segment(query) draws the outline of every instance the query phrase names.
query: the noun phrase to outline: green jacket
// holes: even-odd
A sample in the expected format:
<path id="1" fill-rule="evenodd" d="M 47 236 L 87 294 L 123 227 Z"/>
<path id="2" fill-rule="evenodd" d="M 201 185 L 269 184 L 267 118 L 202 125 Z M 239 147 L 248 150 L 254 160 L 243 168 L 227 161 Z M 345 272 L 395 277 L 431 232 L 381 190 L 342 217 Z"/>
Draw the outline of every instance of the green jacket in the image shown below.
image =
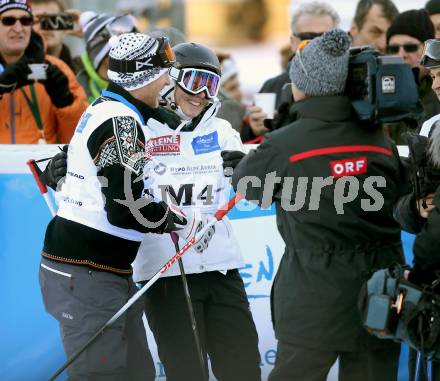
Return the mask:
<path id="1" fill-rule="evenodd" d="M 101 95 L 102 90 L 106 89 L 108 85 L 108 81 L 101 78 L 96 71 L 86 51 L 80 56 L 83 66 L 83 68 L 78 72 L 77 77 L 78 80 L 86 92 L 89 104 L 91 103 Z"/>

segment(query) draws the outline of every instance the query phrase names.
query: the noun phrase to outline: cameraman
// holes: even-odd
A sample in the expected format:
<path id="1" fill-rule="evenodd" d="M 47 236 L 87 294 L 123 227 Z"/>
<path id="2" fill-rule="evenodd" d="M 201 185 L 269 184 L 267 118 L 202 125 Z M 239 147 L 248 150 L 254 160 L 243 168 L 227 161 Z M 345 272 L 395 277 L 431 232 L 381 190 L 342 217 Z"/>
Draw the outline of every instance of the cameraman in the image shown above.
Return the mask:
<path id="1" fill-rule="evenodd" d="M 434 192 L 437 187 L 425 183 L 423 194 L 417 196 L 415 191 L 401 197 L 394 208 L 394 216 L 404 230 L 415 234 L 419 233 L 430 212 L 434 207 L 433 202 Z M 426 41 L 424 51 L 420 62 L 423 67 L 428 70 L 432 80 L 432 89 L 440 101 L 440 39 L 431 39 Z M 440 118 L 440 113 L 424 122 L 419 132 L 421 136 L 429 137 L 431 136 Z"/>
<path id="2" fill-rule="evenodd" d="M 440 205 L 438 182 L 434 179 L 426 178 L 421 185 L 420 195 L 414 191 L 400 198 L 394 209 L 394 216 L 404 230 L 417 235 L 413 248 L 413 267 L 408 276 L 408 280 L 416 284 L 429 284 L 436 279 L 435 270 L 440 269 L 440 260 L 437 248 L 437 241 L 440 223 L 438 205 Z M 440 39 L 431 39 L 426 41 L 422 58 L 420 63 L 428 70 L 432 80 L 432 89 L 440 100 Z M 440 118 L 440 113 L 425 122 L 420 131 L 421 136 L 429 137 L 431 142 L 429 156 L 427 152 L 427 146 L 422 146 L 421 155 L 430 157 L 430 162 L 426 161 L 427 165 L 433 164 L 436 168 L 440 167 L 440 129 L 436 128 Z M 409 371 L 410 379 L 414 378 L 416 363 L 416 350 L 411 350 L 409 356 Z M 432 381 L 440 381 L 440 370 L 438 364 L 433 364 L 431 377 Z M 412 168 L 414 172 L 419 172 L 419 168 Z M 423 376 L 422 381 L 426 380 Z"/>
<path id="3" fill-rule="evenodd" d="M 273 321 L 278 344 L 276 362 L 269 381 L 290 380 L 325 381 L 332 365 L 339 357 L 339 378 L 347 380 L 396 381 L 400 346 L 392 342 L 371 337 L 363 329 L 357 307 L 357 299 L 363 279 L 370 270 L 403 261 L 399 227 L 392 217 L 392 207 L 399 192 L 401 167 L 396 148 L 383 133 L 382 129 L 374 126 L 361 126 L 348 98 L 343 95 L 348 72 L 350 38 L 341 30 L 335 29 L 313 40 L 300 44 L 290 67 L 296 121 L 267 135 L 266 141 L 242 159 L 233 173 L 232 185 L 250 201 L 268 206 L 275 201 L 277 213 L 277 224 L 286 246 L 272 289 Z M 253 186 L 243 191 L 247 179 Z"/>

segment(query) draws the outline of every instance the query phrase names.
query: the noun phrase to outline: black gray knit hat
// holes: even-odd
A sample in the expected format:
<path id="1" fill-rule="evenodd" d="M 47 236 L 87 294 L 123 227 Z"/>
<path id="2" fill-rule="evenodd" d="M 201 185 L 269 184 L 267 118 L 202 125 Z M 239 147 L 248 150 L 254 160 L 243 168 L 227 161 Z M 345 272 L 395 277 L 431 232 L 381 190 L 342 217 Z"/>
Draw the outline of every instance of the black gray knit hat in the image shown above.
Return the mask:
<path id="1" fill-rule="evenodd" d="M 338 95 L 343 93 L 348 73 L 349 53 L 349 49 L 351 41 L 347 33 L 340 29 L 334 29 L 325 33 L 321 36 L 310 41 L 304 42 L 300 45 L 294 57 L 290 66 L 290 78 L 297 88 L 309 96 L 315 96 Z"/>
<path id="2" fill-rule="evenodd" d="M 159 40 L 151 37 L 145 34 L 137 33 L 126 33 L 119 36 L 113 36 L 109 41 L 111 48 L 109 55 L 110 59 L 109 68 L 107 72 L 109 80 L 119 85 L 128 91 L 138 89 L 145 86 L 154 81 L 164 74 L 168 72 L 168 68 L 161 66 L 156 66 L 148 61 L 139 65 L 139 69 L 137 69 L 138 64 L 136 64 L 136 72 L 128 72 L 125 70 L 120 70 L 112 69 L 112 59 L 127 62 L 141 60 L 152 58 L 158 54 L 159 50 Z"/>
<path id="3" fill-rule="evenodd" d="M 126 15 L 122 16 L 110 14 L 98 14 L 92 11 L 88 11 L 81 14 L 80 21 L 84 34 L 84 38 L 86 43 L 86 51 L 96 71 L 104 59 L 108 54 L 110 50 L 109 40 L 115 32 L 117 34 L 120 32 L 126 33 L 136 31 L 134 19 L 130 16 Z M 120 31 L 113 31 L 112 28 L 115 29 L 122 27 L 124 28 Z"/>
<path id="4" fill-rule="evenodd" d="M 108 24 L 115 20 L 116 16 L 109 14 L 102 14 L 100 15 L 94 12 L 90 11 L 82 14 L 80 20 L 84 33 L 84 37 L 86 44 L 86 50 L 93 65 L 96 71 L 98 69 L 103 59 L 108 55 L 110 48 L 108 42 L 111 36 L 111 33 L 101 33 L 106 31 L 105 29 Z"/>

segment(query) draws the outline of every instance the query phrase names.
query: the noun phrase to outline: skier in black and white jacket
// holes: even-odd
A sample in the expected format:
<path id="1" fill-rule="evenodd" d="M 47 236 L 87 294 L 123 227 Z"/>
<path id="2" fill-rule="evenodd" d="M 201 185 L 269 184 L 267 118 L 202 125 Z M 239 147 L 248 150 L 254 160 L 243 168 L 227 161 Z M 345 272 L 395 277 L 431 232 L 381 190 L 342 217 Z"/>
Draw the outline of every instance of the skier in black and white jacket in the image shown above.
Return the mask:
<path id="1" fill-rule="evenodd" d="M 66 179 L 58 195 L 59 210 L 47 227 L 40 269 L 40 285 L 46 310 L 59 321 L 65 350 L 68 358 L 76 351 L 108 320 L 117 312 L 136 291 L 131 266 L 142 240 L 147 232 L 161 233 L 182 228 L 178 233 L 186 237 L 194 233 L 184 219 L 178 221 L 165 203 L 141 198 L 144 187 L 142 179 L 151 158 L 145 147 L 148 136 L 145 126 L 150 120 L 165 118 L 158 107 L 159 94 L 163 86 L 169 84 L 168 69 L 174 62 L 174 57 L 166 39 L 155 39 L 143 34 L 131 33 L 113 38 L 108 74 L 111 82 L 107 90 L 86 110 L 78 124 L 69 146 Z M 68 368 L 69 379 L 73 381 L 126 380 L 154 380 L 155 368 L 148 350 L 142 319 L 142 305 L 138 303 L 117 320 L 101 337 Z"/>

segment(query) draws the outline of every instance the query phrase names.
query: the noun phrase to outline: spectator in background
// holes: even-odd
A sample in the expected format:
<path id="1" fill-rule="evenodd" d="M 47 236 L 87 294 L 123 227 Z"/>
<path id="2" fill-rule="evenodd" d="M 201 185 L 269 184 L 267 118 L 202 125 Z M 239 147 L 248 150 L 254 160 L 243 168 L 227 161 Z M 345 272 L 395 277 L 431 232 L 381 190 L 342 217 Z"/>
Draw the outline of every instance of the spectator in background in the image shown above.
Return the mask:
<path id="1" fill-rule="evenodd" d="M 242 99 L 242 94 L 241 87 L 238 75 L 239 74 L 238 69 L 232 57 L 228 54 L 217 54 L 221 65 L 222 74 L 221 79 L 221 89 L 229 98 L 241 103 Z"/>
<path id="2" fill-rule="evenodd" d="M 379 50 L 380 52 L 385 53 L 386 45 L 386 33 L 391 24 L 399 13 L 399 11 L 391 0 L 360 0 L 357 6 L 350 31 L 352 39 L 352 46 L 356 46 L 369 45 Z"/>
<path id="3" fill-rule="evenodd" d="M 66 12 L 67 7 L 64 0 L 32 0 L 32 6 L 33 14 L 35 19 L 34 28 L 43 38 L 47 46 L 47 53 L 56 57 L 63 61 L 75 72 L 77 72 L 79 66 L 75 64 L 68 46 L 64 44 L 64 40 L 69 31 L 63 30 L 41 30 L 40 17 L 44 14 L 57 14 Z"/>
<path id="4" fill-rule="evenodd" d="M 440 0 L 430 0 L 426 3 L 425 8 L 428 13 L 433 24 L 435 29 L 435 36 L 436 38 L 440 38 Z"/>
<path id="5" fill-rule="evenodd" d="M 80 18 L 80 23 L 84 33 L 84 37 L 86 44 L 86 51 L 82 53 L 80 57 L 83 67 L 77 74 L 78 80 L 85 90 L 88 98 L 89 103 L 91 103 L 100 96 L 102 91 L 108 86 L 108 76 L 107 76 L 110 46 L 109 41 L 112 35 L 117 35 L 123 33 L 132 32 L 136 30 L 135 21 L 130 15 L 120 16 L 112 14 L 105 14 L 99 15 L 91 11 L 83 13 Z"/>
<path id="6" fill-rule="evenodd" d="M 298 10 L 292 14 L 290 43 L 292 52 L 295 53 L 297 48 L 302 41 L 312 39 L 338 26 L 340 22 L 340 18 L 335 9 L 327 3 L 316 1 L 302 4 Z M 276 124 L 284 125 L 285 120 L 285 116 L 293 101 L 290 89 L 290 85 L 284 86 L 290 83 L 289 73 L 290 63 L 283 73 L 270 79 L 265 82 L 259 92 L 262 93 L 269 93 L 273 92 L 277 94 L 276 101 L 276 109 L 281 117 Z M 244 126 L 241 132 L 241 137 L 244 142 L 253 141 L 265 134 L 268 130 L 263 123 L 266 116 L 258 106 L 252 106 L 249 110 L 249 127 Z"/>
<path id="7" fill-rule="evenodd" d="M 216 53 L 221 65 L 221 86 L 218 95 L 218 97 L 221 103 L 221 106 L 218 112 L 217 117 L 227 120 L 236 131 L 240 132 L 245 122 L 246 107 L 241 103 L 242 95 L 240 84 L 238 77 L 238 70 L 230 55 L 225 53 Z"/>
<path id="8" fill-rule="evenodd" d="M 313 1 L 313 2 L 302 4 L 298 10 L 292 14 L 291 23 L 291 30 L 290 43 L 292 52 L 295 53 L 297 48 L 302 41 L 312 39 L 333 28 L 338 26 L 340 22 L 340 18 L 335 9 L 328 4 L 323 2 Z M 276 107 L 279 106 L 281 99 L 280 97 L 282 88 L 285 84 L 290 83 L 290 80 L 287 67 L 287 70 L 281 74 L 266 81 L 259 92 L 273 92 L 277 93 L 277 100 Z"/>
<path id="9" fill-rule="evenodd" d="M 155 38 L 163 37 L 167 37 L 171 47 L 173 47 L 178 44 L 186 42 L 186 38 L 183 32 L 178 29 L 174 27 L 170 26 L 171 27 L 155 28 L 151 29 L 148 31 L 148 35 Z"/>
<path id="10" fill-rule="evenodd" d="M 435 94 L 432 90 L 432 80 L 427 69 L 420 65 L 420 60 L 423 53 L 424 41 L 434 38 L 435 34 L 434 27 L 430 19 L 428 13 L 423 9 L 418 10 L 410 10 L 402 13 L 395 18 L 388 30 L 386 35 L 387 49 L 387 54 L 396 54 L 402 57 L 406 63 L 412 67 L 418 87 L 419 94 L 424 110 L 424 120 L 428 119 L 440 112 L 440 104 Z M 401 134 L 405 131 L 401 128 L 393 128 L 390 134 L 397 144 L 401 143 Z"/>
<path id="11" fill-rule="evenodd" d="M 33 17 L 30 2 L 24 1 L 3 0 L 0 4 L 0 144 L 24 144 L 69 142 L 79 118 L 87 106 L 87 102 L 84 91 L 76 80 L 73 73 L 65 63 L 55 57 L 45 54 L 42 39 L 37 33 L 32 31 Z M 47 78 L 37 81 L 28 78 L 29 73 L 34 76 L 38 72 Z M 44 66 L 30 68 L 29 64 L 44 64 Z"/>
<path id="12" fill-rule="evenodd" d="M 293 57 L 294 52 L 293 54 L 290 44 L 287 44 L 281 47 L 279 52 L 280 54 L 281 62 L 280 60 L 281 67 L 283 71 L 287 70 L 288 65 L 290 61 Z"/>

